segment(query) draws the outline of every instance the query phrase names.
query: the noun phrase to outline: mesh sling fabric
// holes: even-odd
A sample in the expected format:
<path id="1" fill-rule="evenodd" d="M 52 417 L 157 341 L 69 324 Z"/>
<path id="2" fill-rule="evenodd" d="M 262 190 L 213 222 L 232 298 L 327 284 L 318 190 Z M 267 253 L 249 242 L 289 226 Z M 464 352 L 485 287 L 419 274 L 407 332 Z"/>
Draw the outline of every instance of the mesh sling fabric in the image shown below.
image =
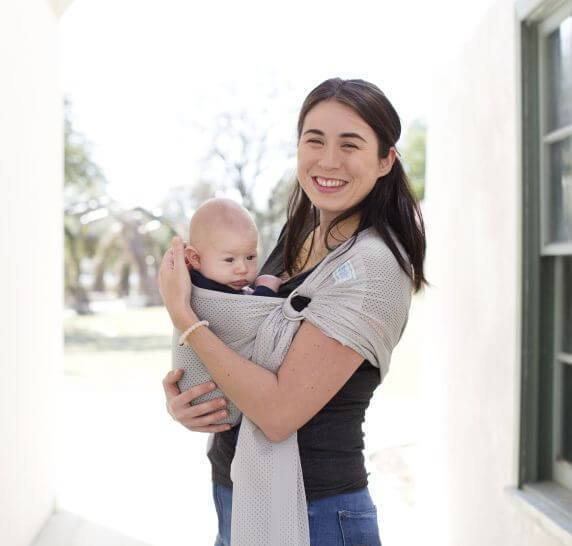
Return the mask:
<path id="1" fill-rule="evenodd" d="M 225 293 L 192 287 L 191 305 L 198 317 L 209 321 L 211 330 L 229 347 L 244 357 L 276 373 L 283 361 L 302 320 L 307 320 L 328 336 L 351 348 L 379 369 L 382 381 L 388 370 L 391 353 L 401 337 L 407 323 L 412 291 L 411 282 L 382 238 L 371 227 L 357 234 L 352 247 L 350 238 L 331 252 L 286 299 Z M 296 432 L 280 443 L 271 441 L 230 399 L 228 405 L 229 416 L 219 421 L 235 424 L 242 419 L 230 472 L 233 484 L 231 538 L 231 546 L 310 546 L 306 498 Z M 197 384 L 212 380 L 207 370 L 190 347 L 176 345 L 180 331 L 173 332 L 173 368 L 185 368 L 184 377 L 178 382 L 181 392 Z M 306 296 L 311 300 L 303 310 L 297 312 L 290 303 L 295 295 Z M 199 403 L 223 395 L 219 389 L 195 399 Z M 407 257 L 397 239 L 393 239 L 407 264 Z M 212 443 L 212 433 L 207 444 L 207 453 Z"/>

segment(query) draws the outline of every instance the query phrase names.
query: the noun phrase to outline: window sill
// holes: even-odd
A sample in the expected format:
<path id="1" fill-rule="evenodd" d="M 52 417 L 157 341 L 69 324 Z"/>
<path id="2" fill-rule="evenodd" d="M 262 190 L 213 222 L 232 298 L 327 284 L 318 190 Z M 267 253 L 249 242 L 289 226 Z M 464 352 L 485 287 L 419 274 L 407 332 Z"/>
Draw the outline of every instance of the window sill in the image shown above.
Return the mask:
<path id="1" fill-rule="evenodd" d="M 513 487 L 506 488 L 507 493 L 544 529 L 558 539 L 567 542 L 572 539 L 572 491 L 566 489 L 554 482 L 546 481 L 525 484 L 521 489 Z"/>

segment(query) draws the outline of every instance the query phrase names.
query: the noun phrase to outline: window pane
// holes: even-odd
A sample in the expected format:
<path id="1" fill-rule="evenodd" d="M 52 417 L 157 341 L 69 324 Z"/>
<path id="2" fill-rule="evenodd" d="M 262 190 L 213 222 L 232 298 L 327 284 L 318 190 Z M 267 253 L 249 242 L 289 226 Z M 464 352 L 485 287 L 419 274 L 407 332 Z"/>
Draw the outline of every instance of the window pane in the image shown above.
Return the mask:
<path id="1" fill-rule="evenodd" d="M 562 393 L 563 409 L 562 421 L 563 425 L 562 434 L 562 456 L 568 461 L 572 462 L 572 365 L 564 365 L 563 376 L 563 389 Z"/>
<path id="2" fill-rule="evenodd" d="M 548 122 L 550 131 L 572 123 L 572 15 L 562 21 L 558 28 L 547 36 L 548 72 L 548 107 L 549 117 Z"/>
<path id="3" fill-rule="evenodd" d="M 550 145 L 550 234 L 551 242 L 555 242 L 572 241 L 572 137 L 568 137 L 567 139 Z"/>
<path id="4" fill-rule="evenodd" d="M 572 257 L 567 257 L 563 259 L 563 278 L 564 300 L 564 306 L 562 332 L 562 350 L 566 353 L 572 354 Z"/>

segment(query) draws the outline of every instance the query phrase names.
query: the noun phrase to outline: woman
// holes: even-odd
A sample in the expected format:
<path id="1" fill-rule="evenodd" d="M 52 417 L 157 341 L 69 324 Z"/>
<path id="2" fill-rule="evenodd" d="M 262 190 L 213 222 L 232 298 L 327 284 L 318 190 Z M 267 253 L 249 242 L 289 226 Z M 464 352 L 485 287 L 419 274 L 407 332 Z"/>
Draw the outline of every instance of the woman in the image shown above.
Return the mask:
<path id="1" fill-rule="evenodd" d="M 281 276 L 285 280 L 278 295 L 287 298 L 334 248 L 361 231 L 373 227 L 390 250 L 409 282 L 407 289 L 417 291 L 427 284 L 423 271 L 426 244 L 423 220 L 394 147 L 401 130 L 399 117 L 383 93 L 375 85 L 361 80 L 342 80 L 337 78 L 324 81 L 306 97 L 298 121 L 297 183 L 289 200 L 288 217 L 277 244 L 260 272 Z M 212 375 L 213 381 L 272 441 L 279 442 L 297 432 L 307 500 L 311 546 L 380 545 L 376 508 L 369 494 L 363 455 L 363 436 L 361 427 L 372 393 L 382 380 L 379 370 L 357 352 L 326 335 L 308 321 L 303 321 L 277 374 L 272 373 L 230 351 L 206 326 L 195 329 L 187 340 Z M 221 417 L 222 398 L 191 406 L 191 401 L 213 388 L 202 384 L 180 394 L 177 384 L 180 374 L 171 371 L 163 381 L 169 414 L 190 430 L 216 433 L 208 455 L 212 465 L 213 493 L 219 521 L 218 545 L 230 546 L 230 518 L 232 502 L 231 466 L 239 427 L 215 424 Z M 191 286 L 184 262 L 181 239 L 173 238 L 173 248 L 165 254 L 159 276 L 160 290 L 174 326 L 182 332 L 199 320 L 189 305 Z M 300 297 L 292 298 L 292 305 L 302 308 L 309 303 Z M 407 320 L 394 324 L 400 337 Z M 409 300 L 405 298 L 407 309 L 398 309 L 400 317 L 407 315 Z M 403 258 L 393 237 L 405 252 L 408 259 Z"/>

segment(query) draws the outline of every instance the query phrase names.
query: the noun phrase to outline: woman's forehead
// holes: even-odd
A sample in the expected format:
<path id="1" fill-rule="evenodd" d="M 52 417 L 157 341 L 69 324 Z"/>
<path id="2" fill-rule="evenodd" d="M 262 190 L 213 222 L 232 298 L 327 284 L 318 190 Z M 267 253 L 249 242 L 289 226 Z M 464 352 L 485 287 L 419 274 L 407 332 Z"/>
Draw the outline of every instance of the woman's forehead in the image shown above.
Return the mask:
<path id="1" fill-rule="evenodd" d="M 302 133 L 310 129 L 316 129 L 330 136 L 336 136 L 341 133 L 354 132 L 363 136 L 372 134 L 373 130 L 352 108 L 336 101 L 321 101 L 306 114 L 304 121 Z"/>

